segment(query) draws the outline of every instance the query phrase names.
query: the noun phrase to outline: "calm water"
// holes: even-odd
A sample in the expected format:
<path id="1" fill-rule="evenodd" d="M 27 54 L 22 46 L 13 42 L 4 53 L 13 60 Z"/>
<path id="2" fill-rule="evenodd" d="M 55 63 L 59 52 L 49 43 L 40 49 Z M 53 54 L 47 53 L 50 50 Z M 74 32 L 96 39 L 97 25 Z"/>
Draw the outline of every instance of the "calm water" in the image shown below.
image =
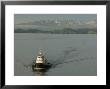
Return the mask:
<path id="1" fill-rule="evenodd" d="M 14 42 L 14 64 L 14 75 L 17 76 L 37 76 L 41 75 L 50 76 L 96 76 L 97 74 L 97 35 L 95 34 L 43 34 L 19 33 L 15 33 Z M 40 49 L 42 49 L 45 55 L 49 62 L 51 62 L 54 66 L 51 68 L 46 72 L 42 72 L 38 73 L 39 72 L 33 72 L 31 66 L 33 62 L 36 58 L 37 54 Z"/>

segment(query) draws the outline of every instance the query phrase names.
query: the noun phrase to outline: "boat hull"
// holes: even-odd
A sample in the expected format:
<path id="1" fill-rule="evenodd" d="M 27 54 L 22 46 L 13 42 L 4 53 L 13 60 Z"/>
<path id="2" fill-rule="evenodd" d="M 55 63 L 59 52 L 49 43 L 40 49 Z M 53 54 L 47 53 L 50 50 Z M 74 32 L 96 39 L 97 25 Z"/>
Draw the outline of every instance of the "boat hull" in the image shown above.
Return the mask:
<path id="1" fill-rule="evenodd" d="M 52 66 L 49 64 L 44 64 L 40 63 L 36 63 L 33 65 L 32 66 L 33 71 L 44 71 L 50 68 Z"/>

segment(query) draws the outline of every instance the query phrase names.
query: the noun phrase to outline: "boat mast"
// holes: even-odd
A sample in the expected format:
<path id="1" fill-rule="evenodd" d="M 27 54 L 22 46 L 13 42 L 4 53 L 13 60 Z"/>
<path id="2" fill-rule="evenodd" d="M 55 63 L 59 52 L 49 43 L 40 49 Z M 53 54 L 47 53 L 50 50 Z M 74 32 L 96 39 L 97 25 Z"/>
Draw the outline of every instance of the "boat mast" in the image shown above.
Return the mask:
<path id="1" fill-rule="evenodd" d="M 39 53 L 39 55 L 43 55 L 42 50 L 40 50 Z"/>

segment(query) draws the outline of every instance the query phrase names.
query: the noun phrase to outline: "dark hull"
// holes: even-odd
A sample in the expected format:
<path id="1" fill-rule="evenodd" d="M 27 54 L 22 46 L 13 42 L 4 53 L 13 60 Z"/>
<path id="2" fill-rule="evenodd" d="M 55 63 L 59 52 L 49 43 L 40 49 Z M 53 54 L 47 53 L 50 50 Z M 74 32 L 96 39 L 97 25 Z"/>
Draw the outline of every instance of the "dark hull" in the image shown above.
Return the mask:
<path id="1" fill-rule="evenodd" d="M 50 68 L 51 66 L 51 64 L 47 64 L 35 63 L 37 64 L 33 64 L 32 67 L 33 71 L 44 71 Z"/>

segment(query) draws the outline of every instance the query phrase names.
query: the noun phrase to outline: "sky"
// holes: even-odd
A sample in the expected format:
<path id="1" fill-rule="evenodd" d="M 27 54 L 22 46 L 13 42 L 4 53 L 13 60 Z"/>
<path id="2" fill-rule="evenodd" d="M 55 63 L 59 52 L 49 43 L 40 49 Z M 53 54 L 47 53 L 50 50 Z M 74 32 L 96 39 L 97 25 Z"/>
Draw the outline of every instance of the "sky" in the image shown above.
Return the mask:
<path id="1" fill-rule="evenodd" d="M 14 17 L 14 23 L 16 24 L 28 22 L 33 22 L 39 20 L 69 20 L 80 21 L 84 21 L 82 22 L 97 20 L 97 14 L 15 14 Z"/>

